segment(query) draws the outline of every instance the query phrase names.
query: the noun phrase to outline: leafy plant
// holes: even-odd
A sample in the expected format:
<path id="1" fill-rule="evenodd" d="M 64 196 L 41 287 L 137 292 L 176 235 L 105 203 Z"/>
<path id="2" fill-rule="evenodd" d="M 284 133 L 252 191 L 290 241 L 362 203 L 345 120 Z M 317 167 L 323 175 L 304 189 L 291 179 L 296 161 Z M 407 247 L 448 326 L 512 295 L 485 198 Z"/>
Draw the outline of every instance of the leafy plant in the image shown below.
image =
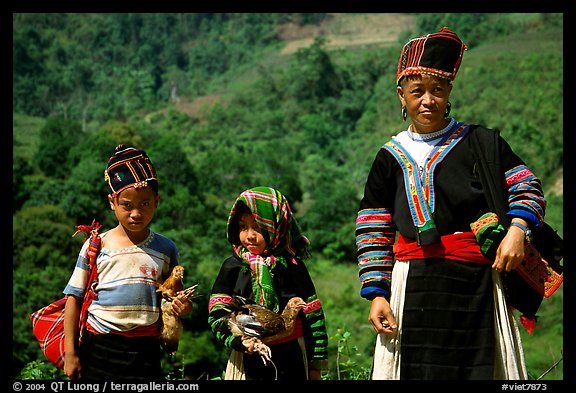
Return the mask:
<path id="1" fill-rule="evenodd" d="M 338 340 L 338 352 L 336 358 L 336 380 L 365 380 L 369 379 L 370 373 L 371 370 L 364 367 L 360 367 L 357 363 L 355 359 L 365 355 L 359 352 L 357 347 L 351 344 L 350 340 L 352 335 L 348 330 L 338 329 L 336 335 L 331 338 Z"/>

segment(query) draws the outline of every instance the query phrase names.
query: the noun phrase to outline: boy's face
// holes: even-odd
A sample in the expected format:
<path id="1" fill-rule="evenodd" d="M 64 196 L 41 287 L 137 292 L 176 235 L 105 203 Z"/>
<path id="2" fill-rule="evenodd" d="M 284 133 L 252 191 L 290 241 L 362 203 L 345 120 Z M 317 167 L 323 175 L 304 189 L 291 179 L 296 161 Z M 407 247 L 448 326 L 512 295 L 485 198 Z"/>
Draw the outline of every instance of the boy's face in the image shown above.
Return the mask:
<path id="1" fill-rule="evenodd" d="M 109 202 L 112 210 L 114 210 L 116 217 L 121 225 L 129 232 L 140 232 L 146 230 L 153 217 L 159 201 L 159 196 L 151 189 L 147 187 L 137 189 L 133 187 L 129 187 L 123 191 L 115 198 L 109 195 Z"/>
<path id="2" fill-rule="evenodd" d="M 248 213 L 241 213 L 238 221 L 239 235 L 240 243 L 251 253 L 257 255 L 261 255 L 264 251 L 267 245 L 265 240 L 252 214 Z"/>

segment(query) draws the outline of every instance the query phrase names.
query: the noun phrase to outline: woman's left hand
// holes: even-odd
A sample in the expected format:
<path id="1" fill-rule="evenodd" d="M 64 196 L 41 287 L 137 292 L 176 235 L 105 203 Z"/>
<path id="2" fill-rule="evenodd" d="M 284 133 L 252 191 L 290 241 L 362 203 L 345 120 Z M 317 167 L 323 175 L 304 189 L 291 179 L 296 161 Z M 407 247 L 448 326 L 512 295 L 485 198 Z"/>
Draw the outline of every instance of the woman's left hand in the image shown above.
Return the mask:
<path id="1" fill-rule="evenodd" d="M 514 226 L 511 226 L 506 235 L 500 244 L 497 250 L 495 259 L 492 268 L 500 272 L 504 271 L 508 272 L 514 269 L 523 261 L 525 254 L 525 241 L 526 237 L 524 231 Z"/>

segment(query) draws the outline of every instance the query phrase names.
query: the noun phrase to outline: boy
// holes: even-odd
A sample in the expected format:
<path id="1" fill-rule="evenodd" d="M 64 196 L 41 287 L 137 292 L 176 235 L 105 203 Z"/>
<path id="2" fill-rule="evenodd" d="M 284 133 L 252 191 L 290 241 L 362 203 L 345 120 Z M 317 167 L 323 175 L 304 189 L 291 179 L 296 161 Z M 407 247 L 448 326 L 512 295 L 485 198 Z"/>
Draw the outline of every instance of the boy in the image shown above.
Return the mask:
<path id="1" fill-rule="evenodd" d="M 160 309 L 160 296 L 157 291 L 158 286 L 178 263 L 178 249 L 172 240 L 149 229 L 160 198 L 158 191 L 158 181 L 155 169 L 146 153 L 133 147 L 122 144 L 116 147 L 114 155 L 109 159 L 104 177 L 110 188 L 109 203 L 118 221 L 117 226 L 101 235 L 102 243 L 96 262 L 98 277 L 93 287 L 96 295 L 88 310 L 87 330 L 83 332 L 82 345 L 78 349 L 78 322 L 87 276 L 88 263 L 85 253 L 88 242 L 84 244 L 72 275 L 64 291 L 67 296 L 65 315 L 65 346 L 64 373 L 72 379 L 120 379 L 137 380 L 162 379 L 160 342 L 158 338 L 161 326 Z M 184 315 L 192 310 L 191 302 L 182 294 L 174 299 L 172 309 L 178 315 Z"/>

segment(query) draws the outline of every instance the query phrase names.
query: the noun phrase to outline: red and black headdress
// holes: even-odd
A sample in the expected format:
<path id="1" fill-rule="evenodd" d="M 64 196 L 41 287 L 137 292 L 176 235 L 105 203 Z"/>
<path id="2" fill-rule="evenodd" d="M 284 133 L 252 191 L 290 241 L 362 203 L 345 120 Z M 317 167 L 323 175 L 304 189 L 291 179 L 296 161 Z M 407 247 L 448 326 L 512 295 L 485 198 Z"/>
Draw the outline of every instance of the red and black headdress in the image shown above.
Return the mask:
<path id="1" fill-rule="evenodd" d="M 419 74 L 428 74 L 444 78 L 450 80 L 454 80 L 459 69 L 463 54 L 467 47 L 457 35 L 452 31 L 445 27 L 438 32 L 410 40 L 403 48 L 399 59 L 396 77 L 397 84 L 405 76 Z"/>

